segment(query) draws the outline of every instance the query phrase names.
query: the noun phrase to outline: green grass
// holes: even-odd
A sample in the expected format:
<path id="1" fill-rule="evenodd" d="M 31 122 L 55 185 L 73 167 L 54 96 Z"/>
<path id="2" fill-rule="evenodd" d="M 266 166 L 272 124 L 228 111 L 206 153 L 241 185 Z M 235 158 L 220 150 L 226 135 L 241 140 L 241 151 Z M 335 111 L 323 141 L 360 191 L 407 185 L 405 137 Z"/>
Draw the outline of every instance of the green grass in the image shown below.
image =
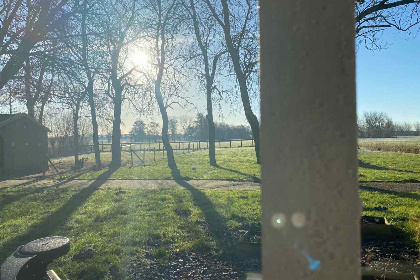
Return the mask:
<path id="1" fill-rule="evenodd" d="M 208 151 L 204 150 L 191 153 L 181 154 L 176 154 L 176 161 L 181 172 L 181 176 L 186 179 L 199 179 L 251 181 L 259 181 L 261 177 L 260 174 L 260 167 L 256 162 L 254 151 L 251 147 L 241 149 L 216 149 L 216 155 L 219 168 L 208 165 Z M 359 161 L 359 181 L 364 182 L 374 181 L 377 182 L 395 182 L 420 181 L 420 156 L 415 154 L 391 152 L 383 152 L 361 151 L 358 153 Z M 166 161 L 160 158 L 156 163 L 152 161 L 148 161 L 146 166 L 134 166 L 126 165 L 118 169 L 111 175 L 110 179 L 173 179 Z M 102 170 L 95 172 L 88 172 L 84 174 L 68 174 L 69 178 L 76 175 L 80 179 L 95 179 L 106 170 Z"/>
<path id="2" fill-rule="evenodd" d="M 241 241 L 248 241 L 245 232 L 251 232 L 254 237 L 260 235 L 261 208 L 260 192 L 248 190 L 197 190 L 185 181 L 179 181 L 180 188 L 149 189 L 139 188 L 100 188 L 107 178 L 126 178 L 143 179 L 172 178 L 164 160 L 144 167 L 122 167 L 113 173 L 107 170 L 83 174 L 78 178 L 101 179 L 91 182 L 73 181 L 69 184 L 58 183 L 53 186 L 45 186 L 42 181 L 26 186 L 0 187 L 0 263 L 20 245 L 37 238 L 54 235 L 62 235 L 70 237 L 72 249 L 69 254 L 55 262 L 52 267 L 63 279 L 130 279 L 134 263 L 146 267 L 151 259 L 164 263 L 171 259 L 178 252 L 210 252 L 215 255 L 236 255 Z M 254 149 L 217 149 L 218 164 L 224 169 L 209 167 L 206 150 L 177 156 L 177 160 L 182 176 L 194 179 L 226 179 L 252 181 L 260 177 L 259 166 L 255 163 Z M 365 189 L 360 191 L 366 215 L 385 216 L 408 236 L 413 241 L 419 236 L 420 193 L 409 193 L 383 192 Z M 420 156 L 413 154 L 366 152 L 359 152 L 361 181 L 396 181 L 419 180 L 420 166 Z M 382 212 L 376 207 L 386 207 Z"/>
<path id="3" fill-rule="evenodd" d="M 358 153 L 359 161 L 359 181 L 364 182 L 374 181 L 381 182 L 391 182 L 420 181 L 420 156 L 416 154 L 389 152 L 375 152 L 363 151 Z"/>
<path id="4" fill-rule="evenodd" d="M 70 253 L 56 261 L 52 267 L 63 279 L 131 279 L 130 272 L 133 264 L 147 267 L 148 260 L 152 259 L 158 262 L 166 262 L 177 252 L 209 252 L 215 255 L 226 254 L 234 254 L 244 232 L 253 232 L 260 236 L 260 228 L 261 212 L 259 191 L 212 190 L 204 191 L 198 190 L 181 181 L 181 187 L 172 189 L 110 188 L 100 189 L 100 182 L 83 187 L 77 185 L 64 187 L 60 186 L 46 187 L 40 186 L 0 188 L 0 206 L 2 213 L 0 217 L 0 263 L 20 245 L 43 236 L 60 235 L 69 237 L 71 241 L 71 249 Z"/>
<path id="5" fill-rule="evenodd" d="M 184 154 L 176 154 L 176 161 L 182 177 L 188 179 L 211 179 L 215 180 L 219 179 L 245 181 L 260 181 L 260 166 L 256 162 L 255 151 L 251 148 L 243 148 L 241 149 L 216 149 L 217 162 L 220 167 L 213 167 L 209 165 L 209 159 L 207 150 L 198 151 Z M 155 163 L 152 161 L 147 162 L 145 166 L 132 166 L 127 165 L 120 168 L 111 175 L 110 179 L 173 179 L 170 169 L 168 168 L 166 160 L 160 160 Z M 102 170 L 97 172 L 89 172 L 78 177 L 80 179 L 94 179 L 106 171 Z"/>
<path id="6" fill-rule="evenodd" d="M 363 201 L 363 205 L 364 209 L 363 214 L 365 215 L 379 217 L 385 217 L 406 235 L 405 237 L 414 242 L 420 242 L 420 230 L 419 226 L 420 210 L 420 192 L 414 193 L 392 192 L 368 190 L 360 190 L 360 196 Z"/>

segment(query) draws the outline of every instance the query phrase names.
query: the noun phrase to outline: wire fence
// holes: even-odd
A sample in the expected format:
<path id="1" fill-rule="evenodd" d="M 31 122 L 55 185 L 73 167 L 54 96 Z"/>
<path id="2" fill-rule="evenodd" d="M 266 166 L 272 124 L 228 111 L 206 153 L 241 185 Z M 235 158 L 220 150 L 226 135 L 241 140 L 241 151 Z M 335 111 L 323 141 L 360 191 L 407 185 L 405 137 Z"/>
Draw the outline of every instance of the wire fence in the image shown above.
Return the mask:
<path id="1" fill-rule="evenodd" d="M 121 165 L 140 166 L 150 165 L 167 159 L 167 151 L 162 142 L 124 142 L 120 144 L 121 152 Z M 202 141 L 174 141 L 170 142 L 175 155 L 179 155 L 209 149 L 209 142 L 205 140 Z M 50 154 L 50 158 L 54 157 L 53 162 L 60 170 L 68 170 L 72 168 L 74 164 L 74 149 L 72 154 L 71 148 L 65 147 L 66 151 L 55 150 L 55 157 Z M 219 140 L 215 141 L 215 145 L 216 149 L 245 148 L 254 147 L 254 139 L 231 139 L 229 140 Z M 79 147 L 79 158 L 83 163 L 85 167 L 92 167 L 95 163 L 94 146 L 91 144 L 84 144 Z M 112 143 L 102 143 L 99 144 L 102 164 L 107 165 L 112 161 Z M 67 156 L 59 156 L 64 154 Z"/>

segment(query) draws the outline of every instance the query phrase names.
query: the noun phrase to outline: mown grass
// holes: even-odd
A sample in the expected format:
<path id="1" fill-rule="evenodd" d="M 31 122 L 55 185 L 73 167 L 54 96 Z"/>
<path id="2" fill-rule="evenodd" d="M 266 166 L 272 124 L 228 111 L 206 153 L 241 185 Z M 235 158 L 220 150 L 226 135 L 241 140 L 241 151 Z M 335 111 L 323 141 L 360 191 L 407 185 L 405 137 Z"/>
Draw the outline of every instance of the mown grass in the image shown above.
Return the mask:
<path id="1" fill-rule="evenodd" d="M 256 181 L 260 181 L 260 165 L 256 164 L 255 152 L 253 148 L 247 148 L 235 149 L 217 149 L 216 152 L 218 167 L 209 166 L 209 161 L 208 150 L 204 150 L 183 154 L 176 154 L 176 161 L 181 174 L 182 178 L 187 179 L 206 179 L 219 180 Z M 155 163 L 152 161 L 146 162 L 146 166 L 134 166 L 126 165 L 121 167 L 111 175 L 110 179 L 173 179 L 170 168 L 169 170 L 166 160 L 160 160 Z M 95 172 L 89 172 L 81 175 L 78 179 L 95 179 L 106 170 L 102 170 Z"/>
<path id="2" fill-rule="evenodd" d="M 53 186 L 47 186 L 41 181 L 28 186 L 0 187 L 0 263 L 20 245 L 43 236 L 62 235 L 70 237 L 72 249 L 69 254 L 55 262 L 52 267 L 64 279 L 131 279 L 136 266 L 147 266 L 150 261 L 167 262 L 176 252 L 209 252 L 214 255 L 235 255 L 238 251 L 238 245 L 248 231 L 260 236 L 261 207 L 260 192 L 243 190 L 197 190 L 186 181 L 178 181 L 179 188 L 150 189 L 138 188 L 100 188 L 108 178 L 172 178 L 165 162 L 144 167 L 123 167 L 117 170 L 106 170 L 95 173 L 82 174 L 82 178 L 99 179 L 91 182 L 73 180 L 69 184 L 58 183 Z M 182 176 L 198 179 L 215 179 L 254 180 L 259 177 L 259 167 L 255 162 L 255 156 L 252 149 L 225 149 L 216 151 L 221 169 L 208 166 L 207 150 L 178 156 L 177 160 Z M 413 241 L 419 233 L 420 193 L 401 193 L 362 188 L 360 194 L 363 201 L 365 215 L 385 216 L 400 229 Z M 360 172 L 362 181 L 403 181 L 419 179 L 419 156 L 412 154 L 367 152 L 360 152 L 359 157 L 361 164 Z"/>
<path id="3" fill-rule="evenodd" d="M 374 181 L 379 182 L 401 182 L 420 181 L 420 156 L 415 154 L 388 152 L 378 152 L 362 151 L 358 153 L 359 161 L 359 181 L 364 182 Z"/>
<path id="4" fill-rule="evenodd" d="M 223 180 L 254 181 L 260 181 L 260 165 L 256 164 L 254 149 L 250 148 L 243 148 L 239 149 L 217 149 L 216 152 L 218 167 L 209 166 L 208 151 L 204 150 L 183 154 L 176 154 L 176 161 L 181 173 L 182 179 L 200 179 Z M 415 154 L 388 152 L 359 151 L 358 155 L 359 159 L 359 181 L 364 182 L 374 181 L 377 182 L 420 182 L 420 156 Z M 110 179 L 173 179 L 170 170 L 167 166 L 166 160 L 160 159 L 155 163 L 154 161 L 148 161 L 145 166 L 133 166 L 127 165 L 123 166 L 117 170 L 111 175 Z M 69 173 L 68 177 L 78 176 L 79 179 L 94 179 L 107 170 L 105 169 L 100 171 L 83 173 Z"/>
<path id="5" fill-rule="evenodd" d="M 365 215 L 379 217 L 384 217 L 404 233 L 405 233 L 407 238 L 414 242 L 420 242 L 420 230 L 419 226 L 420 210 L 420 192 L 413 193 L 397 192 L 368 189 L 361 189 L 360 194 L 363 204 L 364 209 L 363 214 Z"/>
<path id="6" fill-rule="evenodd" d="M 38 186 L 0 188 L 0 202 L 2 214 L 0 218 L 0 263 L 20 245 L 37 238 L 54 235 L 68 236 L 71 240 L 71 252 L 57 261 L 51 267 L 64 279 L 132 279 L 132 273 L 135 269 L 134 264 L 147 267 L 149 261 L 166 262 L 174 253 L 185 252 L 203 252 L 217 255 L 225 254 L 230 255 L 234 254 L 244 232 L 253 232 L 260 235 L 261 208 L 260 207 L 260 191 L 216 190 L 202 191 L 194 188 L 183 180 L 178 188 L 171 189 L 111 188 L 100 189 L 100 184 L 81 185 L 43 187 L 41 182 Z"/>

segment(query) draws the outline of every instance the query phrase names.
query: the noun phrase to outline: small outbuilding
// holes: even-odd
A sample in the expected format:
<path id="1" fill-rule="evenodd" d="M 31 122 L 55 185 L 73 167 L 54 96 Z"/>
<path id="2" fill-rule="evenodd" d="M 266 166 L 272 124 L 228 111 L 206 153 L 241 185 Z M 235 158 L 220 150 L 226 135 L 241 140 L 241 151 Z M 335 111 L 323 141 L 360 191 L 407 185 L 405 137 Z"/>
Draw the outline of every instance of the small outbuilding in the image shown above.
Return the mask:
<path id="1" fill-rule="evenodd" d="M 34 174 L 43 172 L 46 167 L 46 157 L 48 149 L 48 128 L 26 114 L 0 114 L 0 177 L 13 177 Z"/>

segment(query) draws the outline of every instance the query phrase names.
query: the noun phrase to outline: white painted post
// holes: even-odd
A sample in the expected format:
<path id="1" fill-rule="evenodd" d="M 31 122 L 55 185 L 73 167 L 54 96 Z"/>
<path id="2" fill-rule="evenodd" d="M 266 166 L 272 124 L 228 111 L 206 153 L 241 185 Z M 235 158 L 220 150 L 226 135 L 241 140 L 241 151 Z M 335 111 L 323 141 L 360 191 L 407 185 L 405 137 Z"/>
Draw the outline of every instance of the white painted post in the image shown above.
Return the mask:
<path id="1" fill-rule="evenodd" d="M 361 203 L 358 195 L 357 162 L 354 25 L 354 0 L 260 0 L 261 42 L 261 108 L 263 240 L 263 278 L 269 280 L 283 279 L 316 280 L 360 280 L 360 225 Z"/>

